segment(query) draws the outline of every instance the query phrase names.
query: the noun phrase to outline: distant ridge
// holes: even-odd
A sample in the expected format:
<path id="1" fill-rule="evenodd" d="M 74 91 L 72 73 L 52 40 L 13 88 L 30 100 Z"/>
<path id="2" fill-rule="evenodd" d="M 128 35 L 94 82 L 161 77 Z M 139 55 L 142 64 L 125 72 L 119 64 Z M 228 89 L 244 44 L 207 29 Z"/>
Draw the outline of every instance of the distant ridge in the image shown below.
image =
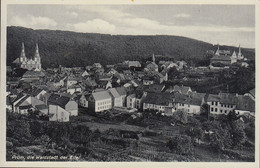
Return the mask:
<path id="1" fill-rule="evenodd" d="M 206 53 L 210 50 L 216 50 L 217 46 L 213 46 L 212 44 L 180 36 L 156 35 L 152 36 L 146 35 L 139 36 L 123 35 L 115 35 L 91 33 L 79 33 L 67 31 L 53 30 L 35 30 L 27 28 L 10 26 L 11 27 L 7 27 L 7 63 L 8 65 L 18 57 L 19 57 L 21 49 L 21 43 L 24 42 L 25 46 L 25 50 L 27 57 L 31 57 L 34 53 L 34 46 L 37 41 L 39 45 L 39 50 L 42 60 L 42 64 L 43 68 L 53 66 L 57 66 L 60 64 L 64 66 L 81 66 L 90 65 L 95 62 L 99 62 L 104 65 L 117 63 L 126 60 L 139 60 L 151 57 L 153 53 L 160 55 L 163 55 L 174 58 L 176 60 L 183 60 L 193 64 L 204 64 L 208 61 L 209 57 Z M 255 55 L 254 49 L 242 49 L 243 54 L 250 59 L 254 59 Z M 223 46 L 223 49 L 237 50 L 237 47 Z"/>

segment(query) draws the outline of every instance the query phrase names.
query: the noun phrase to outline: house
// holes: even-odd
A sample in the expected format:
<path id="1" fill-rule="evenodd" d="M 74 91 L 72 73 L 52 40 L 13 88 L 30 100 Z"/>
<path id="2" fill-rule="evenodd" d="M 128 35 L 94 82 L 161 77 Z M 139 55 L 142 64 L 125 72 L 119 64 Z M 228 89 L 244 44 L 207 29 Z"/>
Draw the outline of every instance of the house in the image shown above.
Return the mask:
<path id="1" fill-rule="evenodd" d="M 71 113 L 67 111 L 58 105 L 54 105 L 53 104 L 49 105 L 49 121 L 67 122 L 69 121 L 70 114 Z"/>
<path id="2" fill-rule="evenodd" d="M 146 69 L 149 71 L 158 71 L 158 66 L 155 62 L 151 62 L 146 65 Z"/>
<path id="3" fill-rule="evenodd" d="M 172 94 L 168 93 L 149 93 L 149 91 L 143 101 L 143 110 L 145 111 L 149 111 L 151 110 L 160 112 L 164 112 L 166 107 L 172 107 Z"/>
<path id="4" fill-rule="evenodd" d="M 31 81 L 38 80 L 46 75 L 41 71 L 28 70 L 30 71 L 26 71 L 23 75 L 21 80 L 30 82 Z"/>
<path id="5" fill-rule="evenodd" d="M 111 81 L 98 81 L 97 85 L 100 89 L 101 88 L 107 89 L 112 88 L 112 84 Z"/>
<path id="6" fill-rule="evenodd" d="M 65 81 L 66 77 L 58 77 L 54 79 L 53 84 L 55 87 L 63 87 L 65 85 Z"/>
<path id="7" fill-rule="evenodd" d="M 79 104 L 81 107 L 88 108 L 88 99 L 90 95 L 88 95 L 84 93 L 80 96 L 79 103 Z"/>
<path id="8" fill-rule="evenodd" d="M 127 97 L 127 103 L 126 107 L 131 108 L 133 108 L 142 109 L 143 105 L 143 101 L 146 96 L 147 96 L 147 92 L 139 91 L 140 90 L 135 90 L 133 94 L 131 94 L 128 96 Z"/>
<path id="9" fill-rule="evenodd" d="M 91 75 L 89 74 L 86 70 L 82 72 L 81 75 L 83 77 L 87 77 Z"/>
<path id="10" fill-rule="evenodd" d="M 72 76 L 68 76 L 66 80 L 66 86 L 68 87 L 74 85 L 78 83 L 76 79 L 74 79 L 76 78 Z"/>
<path id="11" fill-rule="evenodd" d="M 154 78 L 155 82 L 161 84 L 164 80 L 165 82 L 165 76 L 159 72 L 155 71 L 152 71 L 152 74 Z"/>
<path id="12" fill-rule="evenodd" d="M 165 86 L 166 85 L 154 84 L 153 84 L 151 85 L 138 87 L 137 89 L 140 90 L 142 90 L 146 92 L 160 93 L 164 90 Z"/>
<path id="13" fill-rule="evenodd" d="M 237 95 L 237 103 L 236 107 L 235 112 L 240 115 L 249 114 L 251 114 L 253 117 L 255 114 L 255 101 L 248 96 L 242 95 Z"/>
<path id="14" fill-rule="evenodd" d="M 116 89 L 122 100 L 123 106 L 126 106 L 126 100 L 127 92 L 125 88 L 123 87 L 116 87 Z"/>
<path id="15" fill-rule="evenodd" d="M 113 77 L 116 81 L 118 84 L 119 84 L 127 79 L 125 78 L 124 74 L 120 73 L 116 73 Z"/>
<path id="16" fill-rule="evenodd" d="M 171 61 L 159 61 L 159 65 L 161 70 L 166 70 L 170 69 L 174 67 L 177 69 L 180 67 L 176 64 L 178 63 L 174 63 Z"/>
<path id="17" fill-rule="evenodd" d="M 48 101 L 48 105 L 52 104 L 53 105 L 57 105 L 64 109 L 70 113 L 70 116 L 78 116 L 78 104 L 72 99 L 70 97 L 64 96 L 57 94 L 53 94 L 49 97 Z"/>
<path id="18" fill-rule="evenodd" d="M 126 100 L 127 102 L 127 103 L 126 107 L 129 108 L 136 108 L 136 95 L 134 94 L 130 94 L 132 95 L 128 95 L 126 99 L 128 100 Z"/>
<path id="19" fill-rule="evenodd" d="M 118 107 L 122 107 L 123 105 L 123 101 L 117 90 L 115 88 L 112 88 L 108 89 L 108 90 L 112 98 L 112 107 L 116 107 L 114 106 Z"/>
<path id="20" fill-rule="evenodd" d="M 22 114 L 28 114 L 30 110 L 33 111 L 35 111 L 37 105 L 44 105 L 44 102 L 36 98 L 26 94 L 21 93 L 23 94 L 19 94 L 16 98 L 12 103 L 13 111 L 14 112 Z"/>
<path id="21" fill-rule="evenodd" d="M 154 78 L 152 77 L 147 76 L 143 76 L 142 78 L 143 82 L 143 85 L 150 85 L 154 84 Z"/>
<path id="22" fill-rule="evenodd" d="M 183 86 L 173 85 L 175 86 L 171 86 L 167 89 L 166 90 L 165 92 L 173 93 L 174 92 L 179 92 L 179 93 L 187 95 L 192 92 L 191 88 L 186 86 L 181 85 Z"/>
<path id="23" fill-rule="evenodd" d="M 114 68 L 110 68 L 105 72 L 110 75 L 114 75 L 114 74 L 118 73 Z"/>
<path id="24" fill-rule="evenodd" d="M 104 68 L 100 67 L 102 68 L 98 67 L 95 67 L 90 70 L 96 75 L 104 74 Z"/>
<path id="25" fill-rule="evenodd" d="M 71 94 L 71 95 L 77 92 L 80 93 L 82 92 L 82 90 L 81 86 L 77 85 L 72 85 L 68 87 L 67 88 L 67 93 Z"/>
<path id="26" fill-rule="evenodd" d="M 49 111 L 48 106 L 44 104 L 40 104 L 35 106 L 36 110 L 40 112 L 40 114 L 47 115 L 48 115 Z"/>
<path id="27" fill-rule="evenodd" d="M 209 106 L 209 110 L 210 114 L 225 114 L 227 115 L 228 113 L 236 108 L 236 99 L 234 94 L 226 93 L 220 93 L 217 95 L 213 94 L 209 94 L 207 97 L 207 103 Z"/>
<path id="28" fill-rule="evenodd" d="M 112 80 L 112 76 L 111 75 L 103 74 L 99 74 L 97 78 L 98 78 L 99 81 L 111 81 Z"/>
<path id="29" fill-rule="evenodd" d="M 129 68 L 132 67 L 141 67 L 141 65 L 139 61 L 125 61 L 124 64 L 126 64 Z"/>
<path id="30" fill-rule="evenodd" d="M 246 93 L 245 96 L 249 96 L 251 99 L 255 101 L 255 88 L 251 90 L 250 89 L 249 93 Z"/>
<path id="31" fill-rule="evenodd" d="M 96 83 L 95 79 L 94 79 L 90 77 L 88 77 L 84 82 L 85 85 L 91 88 L 93 88 L 97 87 L 98 84 Z"/>
<path id="32" fill-rule="evenodd" d="M 174 110 L 181 110 L 187 112 L 188 114 L 195 115 L 193 114 L 197 115 L 201 114 L 201 107 L 205 102 L 205 93 L 192 93 L 189 95 L 184 94 L 177 92 L 175 92 L 173 98 L 173 104 Z"/>
<path id="33" fill-rule="evenodd" d="M 89 100 L 89 108 L 95 111 L 95 112 L 99 112 L 111 109 L 112 107 L 112 98 L 107 90 L 103 91 L 101 91 L 92 93 L 90 96 L 88 102 Z"/>
<path id="34" fill-rule="evenodd" d="M 102 65 L 99 63 L 95 63 L 91 66 L 97 68 L 102 68 Z"/>
<path id="35" fill-rule="evenodd" d="M 6 109 L 10 111 L 12 110 L 12 108 L 11 97 L 10 96 L 6 96 Z"/>
<path id="36" fill-rule="evenodd" d="M 40 100 L 42 99 L 43 95 L 47 93 L 44 89 L 34 88 L 36 89 L 33 89 L 27 93 L 30 95 L 33 97 L 34 97 Z"/>

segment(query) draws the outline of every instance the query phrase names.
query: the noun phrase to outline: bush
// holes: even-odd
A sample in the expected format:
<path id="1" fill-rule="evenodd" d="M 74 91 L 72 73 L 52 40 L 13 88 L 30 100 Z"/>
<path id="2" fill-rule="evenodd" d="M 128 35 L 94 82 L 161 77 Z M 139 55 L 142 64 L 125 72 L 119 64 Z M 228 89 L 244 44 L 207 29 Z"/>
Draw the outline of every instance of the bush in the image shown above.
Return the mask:
<path id="1" fill-rule="evenodd" d="M 193 148 L 191 137 L 184 135 L 178 135 L 180 136 L 175 136 L 167 142 L 167 147 L 169 147 L 169 149 L 176 153 L 181 155 L 185 155 L 192 154 Z"/>

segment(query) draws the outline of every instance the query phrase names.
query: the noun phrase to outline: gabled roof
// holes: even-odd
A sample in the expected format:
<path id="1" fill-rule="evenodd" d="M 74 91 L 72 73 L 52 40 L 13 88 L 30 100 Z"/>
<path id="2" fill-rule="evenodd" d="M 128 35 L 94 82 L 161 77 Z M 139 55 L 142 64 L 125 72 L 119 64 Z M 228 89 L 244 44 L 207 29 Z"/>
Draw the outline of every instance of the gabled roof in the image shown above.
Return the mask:
<path id="1" fill-rule="evenodd" d="M 219 93 L 220 101 L 220 103 L 225 104 L 236 104 L 236 95 L 235 94 L 227 93 Z"/>
<path id="2" fill-rule="evenodd" d="M 27 103 L 25 102 L 27 98 L 28 99 L 30 97 L 29 95 L 24 96 L 15 106 L 18 107 L 23 104 L 23 105 L 28 105 L 29 103 L 28 102 Z M 24 103 L 24 104 L 23 103 Z"/>
<path id="3" fill-rule="evenodd" d="M 27 71 L 23 74 L 23 78 L 32 78 L 33 77 L 34 78 L 43 77 L 45 74 L 41 71 Z"/>
<path id="4" fill-rule="evenodd" d="M 103 91 L 97 92 L 92 93 L 93 97 L 95 100 L 96 101 L 107 99 L 111 99 L 111 97 L 107 90 Z"/>
<path id="5" fill-rule="evenodd" d="M 48 109 L 48 106 L 44 104 L 42 104 L 34 106 L 39 110 L 43 110 Z"/>
<path id="6" fill-rule="evenodd" d="M 227 61 L 231 61 L 231 60 L 230 56 L 225 56 L 219 55 L 221 56 L 214 56 L 210 59 L 213 60 L 218 60 Z"/>
<path id="7" fill-rule="evenodd" d="M 147 92 L 153 92 L 158 93 L 162 92 L 162 91 L 165 86 L 163 85 L 155 84 L 151 84 L 153 85 L 143 86 L 143 90 Z"/>
<path id="8" fill-rule="evenodd" d="M 249 92 L 255 99 L 255 88 L 251 90 Z"/>
<path id="9" fill-rule="evenodd" d="M 59 105 L 60 107 L 65 108 L 65 105 L 70 101 L 70 97 L 62 96 L 57 94 L 53 94 L 49 97 L 48 102 L 50 104 Z"/>
<path id="10" fill-rule="evenodd" d="M 120 96 L 118 92 L 115 88 L 110 88 L 109 91 L 114 98 L 120 98 Z"/>
<path id="11" fill-rule="evenodd" d="M 17 58 L 11 63 L 18 64 L 20 64 L 20 60 L 21 59 Z"/>
<path id="12" fill-rule="evenodd" d="M 248 96 L 241 95 L 237 96 L 237 104 L 236 109 L 238 110 L 242 110 L 246 111 L 255 112 L 255 102 Z"/>
<path id="13" fill-rule="evenodd" d="M 207 98 L 207 102 L 214 102 L 212 101 L 216 102 L 219 102 L 220 100 L 220 99 L 219 95 L 213 94 L 208 94 Z"/>
<path id="14" fill-rule="evenodd" d="M 147 95 L 144 99 L 143 102 L 146 103 L 160 105 L 169 105 L 170 102 L 172 102 L 172 94 L 168 93 L 147 93 Z"/>
<path id="15" fill-rule="evenodd" d="M 41 91 L 42 93 L 43 89 L 39 89 L 38 88 L 34 89 L 28 92 L 28 94 L 32 96 L 37 96 Z"/>
<path id="16" fill-rule="evenodd" d="M 127 93 L 125 88 L 123 87 L 116 87 L 116 89 L 119 95 L 122 96 L 126 96 Z"/>

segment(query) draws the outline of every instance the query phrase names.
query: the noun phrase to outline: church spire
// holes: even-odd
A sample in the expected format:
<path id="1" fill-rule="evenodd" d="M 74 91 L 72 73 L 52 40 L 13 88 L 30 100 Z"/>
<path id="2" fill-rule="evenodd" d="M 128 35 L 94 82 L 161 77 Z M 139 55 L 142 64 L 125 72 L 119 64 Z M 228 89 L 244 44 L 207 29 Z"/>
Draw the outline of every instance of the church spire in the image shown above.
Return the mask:
<path id="1" fill-rule="evenodd" d="M 25 54 L 25 49 L 23 41 L 22 44 L 22 48 L 20 57 L 26 57 Z"/>
<path id="2" fill-rule="evenodd" d="M 153 52 L 152 60 L 155 64 L 155 56 Z"/>
<path id="3" fill-rule="evenodd" d="M 241 50 L 240 45 L 239 43 L 239 54 L 241 54 Z"/>
<path id="4" fill-rule="evenodd" d="M 39 53 L 38 44 L 37 42 L 36 45 L 35 56 L 33 57 L 38 58 L 40 57 Z"/>

